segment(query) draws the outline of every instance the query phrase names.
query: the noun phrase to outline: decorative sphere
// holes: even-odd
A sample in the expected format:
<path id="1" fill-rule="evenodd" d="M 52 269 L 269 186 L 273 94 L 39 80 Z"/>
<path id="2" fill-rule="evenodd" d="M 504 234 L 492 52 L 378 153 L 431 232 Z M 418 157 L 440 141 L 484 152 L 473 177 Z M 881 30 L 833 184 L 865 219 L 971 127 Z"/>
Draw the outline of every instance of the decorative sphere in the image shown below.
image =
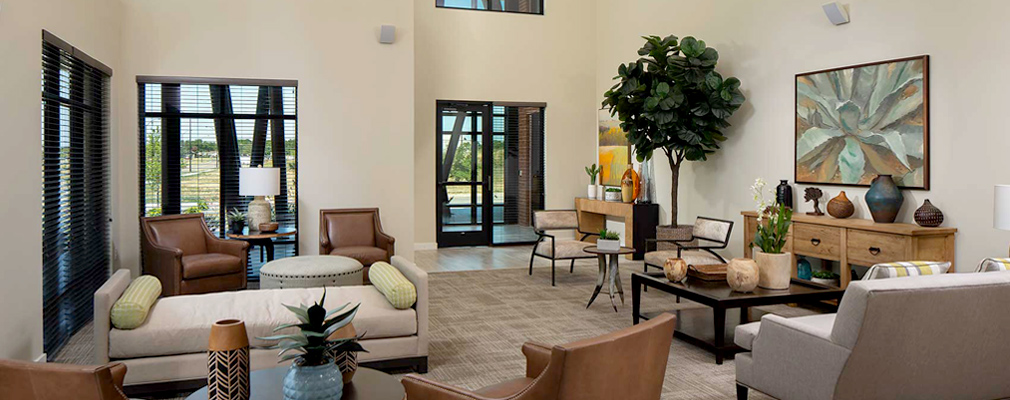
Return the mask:
<path id="1" fill-rule="evenodd" d="M 682 282 L 687 277 L 688 271 L 688 264 L 683 259 L 677 258 L 669 258 L 665 261 L 664 268 L 664 272 L 667 278 L 672 282 Z"/>
<path id="2" fill-rule="evenodd" d="M 753 291 L 758 286 L 759 278 L 759 271 L 757 263 L 753 259 L 739 258 L 733 258 L 727 266 L 727 281 L 730 287 L 735 291 L 747 293 Z"/>

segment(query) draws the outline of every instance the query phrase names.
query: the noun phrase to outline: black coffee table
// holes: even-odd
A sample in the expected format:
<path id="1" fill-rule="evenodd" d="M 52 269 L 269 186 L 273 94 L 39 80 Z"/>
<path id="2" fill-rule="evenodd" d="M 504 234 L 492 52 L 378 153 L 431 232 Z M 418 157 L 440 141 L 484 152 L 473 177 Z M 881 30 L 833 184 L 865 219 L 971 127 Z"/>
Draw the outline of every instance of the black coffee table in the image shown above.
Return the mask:
<path id="1" fill-rule="evenodd" d="M 751 307 L 791 303 L 802 303 L 841 299 L 845 289 L 831 287 L 804 280 L 793 278 L 789 289 L 781 290 L 769 290 L 758 288 L 752 293 L 734 292 L 725 281 L 707 281 L 691 278 L 682 283 L 671 283 L 663 273 L 632 273 L 633 324 L 638 324 L 641 319 L 649 319 L 661 313 L 640 313 L 642 285 L 685 298 L 709 307 L 676 311 L 677 321 L 674 337 L 711 352 L 715 355 L 717 364 L 722 364 L 724 359 L 745 350 L 735 345 L 733 341 L 735 326 L 759 319 L 765 313 L 758 310 L 750 310 Z M 732 321 L 727 325 L 727 318 Z"/>
<path id="2" fill-rule="evenodd" d="M 394 376 L 372 369 L 359 367 L 353 378 L 352 382 L 344 386 L 341 400 L 402 400 L 405 396 L 405 391 L 399 380 Z M 250 376 L 250 400 L 280 400 L 284 398 L 283 391 L 283 380 L 290 367 L 279 367 L 272 369 L 253 371 Z M 205 387 L 185 398 L 188 400 L 208 400 L 207 388 Z"/>

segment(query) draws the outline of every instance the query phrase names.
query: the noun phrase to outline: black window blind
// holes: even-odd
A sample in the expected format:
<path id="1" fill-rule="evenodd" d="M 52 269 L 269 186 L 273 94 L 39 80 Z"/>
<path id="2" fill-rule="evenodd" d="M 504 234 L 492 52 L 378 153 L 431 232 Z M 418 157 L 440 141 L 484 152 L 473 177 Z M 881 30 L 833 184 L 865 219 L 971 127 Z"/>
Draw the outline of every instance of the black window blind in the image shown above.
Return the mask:
<path id="1" fill-rule="evenodd" d="M 543 15 L 543 0 L 436 0 L 436 7 L 443 8 L 450 8 L 486 11 Z"/>
<path id="2" fill-rule="evenodd" d="M 93 318 L 93 294 L 109 276 L 110 258 L 110 192 L 109 95 L 111 70 L 48 32 L 43 32 L 41 83 L 41 116 L 43 192 L 42 229 L 43 237 L 43 290 L 44 350 L 51 354 L 60 349 L 76 331 Z"/>
<path id="3" fill-rule="evenodd" d="M 276 219 L 282 227 L 297 227 L 297 83 L 292 81 L 266 81 L 188 78 L 138 77 L 139 118 L 140 215 L 148 216 L 188 213 L 202 213 L 211 231 L 224 238 L 227 227 L 227 213 L 233 209 L 245 212 L 251 197 L 239 195 L 239 168 L 255 166 L 280 168 L 282 193 L 272 198 Z M 297 236 L 275 242 L 276 259 L 297 255 Z M 249 279 L 257 280 L 259 267 L 265 262 L 258 247 L 250 251 Z"/>

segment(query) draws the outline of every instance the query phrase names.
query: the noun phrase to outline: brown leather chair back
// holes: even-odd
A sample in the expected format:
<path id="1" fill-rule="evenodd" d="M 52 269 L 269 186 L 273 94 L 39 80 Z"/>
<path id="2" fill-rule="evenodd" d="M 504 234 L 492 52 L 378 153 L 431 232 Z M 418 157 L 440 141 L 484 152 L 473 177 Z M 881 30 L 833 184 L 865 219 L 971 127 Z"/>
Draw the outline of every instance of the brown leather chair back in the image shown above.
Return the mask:
<path id="1" fill-rule="evenodd" d="M 335 248 L 357 246 L 366 246 L 371 247 L 375 246 L 375 229 L 377 225 L 378 209 L 359 209 L 355 210 L 329 210 L 322 216 L 326 225 L 326 230 L 331 246 Z"/>
<path id="2" fill-rule="evenodd" d="M 144 228 L 149 239 L 154 243 L 162 246 L 181 249 L 185 255 L 202 254 L 207 253 L 207 249 L 205 236 L 206 226 L 202 214 L 185 214 L 142 218 Z"/>
<path id="3" fill-rule="evenodd" d="M 24 400 L 127 400 L 121 390 L 127 367 L 119 363 L 103 366 L 88 366 L 45 363 L 47 364 L 7 360 L 0 360 L 0 398 Z"/>

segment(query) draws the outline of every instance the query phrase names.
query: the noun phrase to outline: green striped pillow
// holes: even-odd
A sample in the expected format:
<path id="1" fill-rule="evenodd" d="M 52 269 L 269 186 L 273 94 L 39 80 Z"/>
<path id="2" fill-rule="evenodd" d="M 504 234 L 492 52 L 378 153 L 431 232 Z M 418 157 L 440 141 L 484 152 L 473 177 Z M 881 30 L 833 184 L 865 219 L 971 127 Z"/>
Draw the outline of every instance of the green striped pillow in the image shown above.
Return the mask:
<path id="1" fill-rule="evenodd" d="M 155 276 L 145 275 L 133 280 L 123 294 L 115 303 L 111 311 L 111 323 L 118 329 L 124 330 L 135 329 L 144 323 L 151 307 L 162 293 L 162 285 Z"/>
<path id="2" fill-rule="evenodd" d="M 416 288 L 398 269 L 387 263 L 383 262 L 375 262 L 369 269 L 369 280 L 387 299 L 396 309 L 406 309 L 411 307 L 416 301 L 417 297 Z"/>

